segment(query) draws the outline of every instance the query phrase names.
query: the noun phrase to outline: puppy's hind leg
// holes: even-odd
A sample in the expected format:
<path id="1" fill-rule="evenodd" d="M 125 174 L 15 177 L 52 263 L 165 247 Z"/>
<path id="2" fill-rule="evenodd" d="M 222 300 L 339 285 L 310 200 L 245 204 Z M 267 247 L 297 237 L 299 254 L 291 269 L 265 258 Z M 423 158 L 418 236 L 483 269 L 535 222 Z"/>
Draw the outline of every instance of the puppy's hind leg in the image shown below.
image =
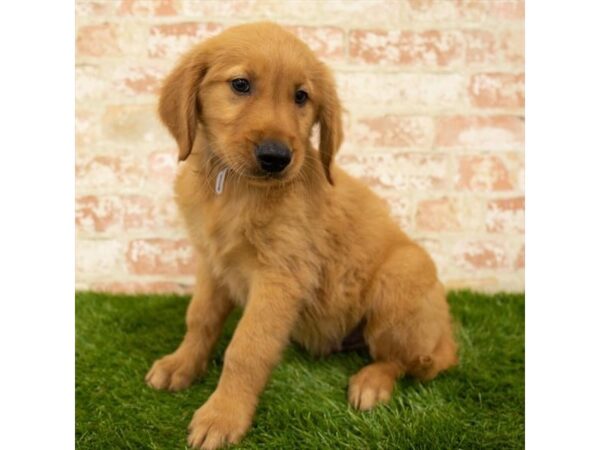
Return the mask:
<path id="1" fill-rule="evenodd" d="M 408 243 L 398 247 L 388 256 L 375 275 L 367 295 L 369 307 L 364 335 L 374 362 L 366 366 L 350 379 L 348 396 L 351 404 L 357 409 L 366 410 L 390 399 L 397 378 L 406 374 L 425 380 L 435 377 L 439 372 L 457 363 L 456 346 L 453 339 L 448 308 L 443 287 L 437 279 L 435 266 L 425 251 L 415 244 Z"/>

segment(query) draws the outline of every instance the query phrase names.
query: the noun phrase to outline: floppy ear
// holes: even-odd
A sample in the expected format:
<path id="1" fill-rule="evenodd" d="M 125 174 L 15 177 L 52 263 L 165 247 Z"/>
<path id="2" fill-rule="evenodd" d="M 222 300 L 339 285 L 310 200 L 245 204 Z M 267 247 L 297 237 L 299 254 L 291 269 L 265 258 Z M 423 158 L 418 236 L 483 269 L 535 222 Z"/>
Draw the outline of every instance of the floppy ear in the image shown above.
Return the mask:
<path id="1" fill-rule="evenodd" d="M 343 140 L 341 105 L 337 93 L 333 76 L 327 67 L 322 64 L 322 73 L 320 79 L 320 89 L 321 101 L 318 116 L 318 120 L 320 127 L 320 138 L 319 151 L 322 164 L 324 168 L 327 179 L 330 184 L 334 185 L 331 175 L 331 166 L 334 158 Z"/>
<path id="2" fill-rule="evenodd" d="M 206 54 L 201 47 L 197 47 L 182 57 L 181 61 L 165 80 L 161 90 L 159 104 L 159 116 L 177 142 L 179 149 L 179 161 L 185 160 L 191 152 L 195 137 L 200 111 L 200 105 L 198 97 L 199 85 L 207 69 Z"/>

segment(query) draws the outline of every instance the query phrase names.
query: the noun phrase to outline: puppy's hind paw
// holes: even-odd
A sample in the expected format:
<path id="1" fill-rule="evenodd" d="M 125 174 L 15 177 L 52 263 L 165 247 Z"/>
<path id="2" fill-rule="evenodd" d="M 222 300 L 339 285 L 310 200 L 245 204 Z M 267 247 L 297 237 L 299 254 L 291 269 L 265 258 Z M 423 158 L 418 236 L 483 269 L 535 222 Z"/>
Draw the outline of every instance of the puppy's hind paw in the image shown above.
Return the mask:
<path id="1" fill-rule="evenodd" d="M 358 373 L 351 377 L 349 382 L 348 397 L 349 402 L 354 408 L 364 411 L 370 410 L 380 403 L 387 403 L 390 399 L 394 387 L 395 377 L 391 376 L 387 373 L 380 370 L 376 363 L 362 368 Z"/>

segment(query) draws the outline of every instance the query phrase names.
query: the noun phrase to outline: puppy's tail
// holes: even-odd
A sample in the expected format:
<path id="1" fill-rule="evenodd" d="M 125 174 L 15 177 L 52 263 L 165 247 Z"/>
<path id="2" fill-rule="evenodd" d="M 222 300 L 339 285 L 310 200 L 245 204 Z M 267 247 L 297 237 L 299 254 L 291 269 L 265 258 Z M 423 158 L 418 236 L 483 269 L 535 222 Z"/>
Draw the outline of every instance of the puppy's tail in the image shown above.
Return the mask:
<path id="1" fill-rule="evenodd" d="M 410 364 L 408 369 L 408 373 L 413 376 L 421 380 L 428 380 L 434 378 L 438 371 L 434 371 L 434 362 L 433 358 L 429 355 L 420 355 L 413 360 Z"/>
<path id="2" fill-rule="evenodd" d="M 433 355 L 420 355 L 413 360 L 409 367 L 408 373 L 417 378 L 424 381 L 431 380 L 441 372 L 450 368 L 458 364 L 458 359 L 456 349 L 456 345 L 453 340 L 444 340 L 433 353 Z"/>

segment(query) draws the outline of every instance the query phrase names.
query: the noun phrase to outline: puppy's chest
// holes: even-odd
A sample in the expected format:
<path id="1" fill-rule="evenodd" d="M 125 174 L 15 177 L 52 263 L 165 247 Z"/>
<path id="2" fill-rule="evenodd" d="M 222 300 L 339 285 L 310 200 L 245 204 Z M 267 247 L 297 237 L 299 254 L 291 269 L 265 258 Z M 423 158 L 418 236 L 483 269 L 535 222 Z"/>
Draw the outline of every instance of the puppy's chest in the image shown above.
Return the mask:
<path id="1" fill-rule="evenodd" d="M 256 267 L 256 255 L 253 248 L 240 230 L 234 230 L 229 226 L 224 225 L 217 230 L 212 230 L 206 242 L 206 255 L 214 277 L 228 289 L 233 300 L 240 306 L 245 306 L 253 273 Z"/>
<path id="2" fill-rule="evenodd" d="M 196 244 L 208 264 L 214 278 L 229 291 L 232 299 L 240 306 L 244 306 L 247 300 L 251 278 L 257 264 L 256 251 L 245 236 L 245 223 L 239 217 L 235 218 L 224 216 L 211 215 L 210 212 L 204 211 L 198 222 L 201 232 Z"/>

